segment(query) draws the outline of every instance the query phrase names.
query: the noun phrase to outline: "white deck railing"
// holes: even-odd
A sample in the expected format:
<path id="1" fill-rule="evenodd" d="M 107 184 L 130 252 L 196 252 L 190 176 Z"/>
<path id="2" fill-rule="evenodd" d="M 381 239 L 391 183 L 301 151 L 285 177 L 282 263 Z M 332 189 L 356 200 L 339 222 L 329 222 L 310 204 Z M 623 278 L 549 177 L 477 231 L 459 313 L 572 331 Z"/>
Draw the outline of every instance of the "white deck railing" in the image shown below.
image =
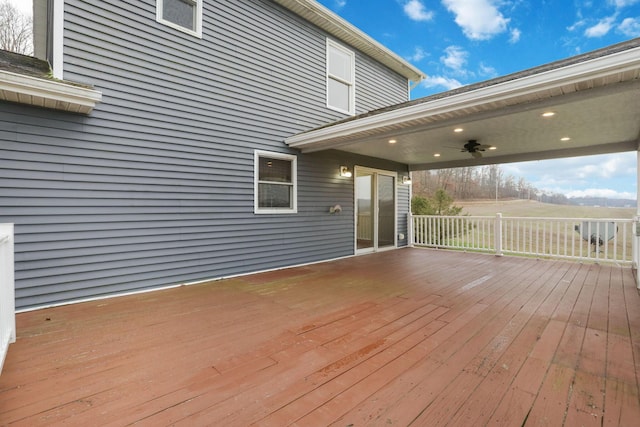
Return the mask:
<path id="1" fill-rule="evenodd" d="M 13 224 L 0 224 L 0 374 L 2 369 L 9 345 L 16 341 L 15 303 L 14 276 L 14 241 Z"/>
<path id="2" fill-rule="evenodd" d="M 634 219 L 556 218 L 547 218 L 503 217 L 498 213 L 495 217 L 467 216 L 412 216 L 412 240 L 414 245 L 450 249 L 491 252 L 499 255 L 509 254 L 547 258 L 570 259 L 585 261 L 608 262 L 631 265 L 634 261 L 632 248 L 634 237 Z"/>

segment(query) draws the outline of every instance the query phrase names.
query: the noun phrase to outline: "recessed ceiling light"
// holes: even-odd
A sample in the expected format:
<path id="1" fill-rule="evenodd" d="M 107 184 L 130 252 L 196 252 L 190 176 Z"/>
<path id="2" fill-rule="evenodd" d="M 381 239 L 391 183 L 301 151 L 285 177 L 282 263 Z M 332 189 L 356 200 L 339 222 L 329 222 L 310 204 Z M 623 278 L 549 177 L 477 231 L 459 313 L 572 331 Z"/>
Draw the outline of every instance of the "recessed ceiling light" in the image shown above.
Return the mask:
<path id="1" fill-rule="evenodd" d="M 398 141 L 395 139 L 391 139 L 387 142 L 390 144 L 394 144 Z"/>
<path id="2" fill-rule="evenodd" d="M 432 156 L 436 157 L 440 157 L 442 155 L 440 153 L 436 153 Z"/>
<path id="3" fill-rule="evenodd" d="M 498 148 L 494 146 L 491 146 L 487 148 L 490 150 L 495 150 Z"/>
<path id="4" fill-rule="evenodd" d="M 464 129 L 462 128 L 457 128 L 453 130 L 455 131 L 453 132 L 459 133 L 464 131 Z"/>
<path id="5" fill-rule="evenodd" d="M 570 141 L 572 139 L 569 137 L 562 137 L 560 140 L 564 142 Z"/>
<path id="6" fill-rule="evenodd" d="M 549 112 L 544 112 L 542 115 L 542 117 L 548 118 L 549 117 L 553 117 L 556 113 L 552 111 L 547 111 Z"/>

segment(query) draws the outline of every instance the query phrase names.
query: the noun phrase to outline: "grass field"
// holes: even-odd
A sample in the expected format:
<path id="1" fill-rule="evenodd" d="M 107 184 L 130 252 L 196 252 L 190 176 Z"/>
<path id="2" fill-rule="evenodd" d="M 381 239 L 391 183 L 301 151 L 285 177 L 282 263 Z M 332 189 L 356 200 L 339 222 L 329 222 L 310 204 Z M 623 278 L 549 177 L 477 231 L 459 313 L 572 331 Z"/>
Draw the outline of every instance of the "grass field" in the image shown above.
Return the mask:
<path id="1" fill-rule="evenodd" d="M 463 215 L 467 214 L 474 216 L 495 216 L 496 213 L 501 213 L 506 217 L 543 217 L 566 218 L 601 218 L 632 219 L 636 214 L 636 208 L 618 208 L 596 207 L 561 205 L 542 203 L 536 201 L 524 200 L 508 200 L 499 202 L 491 201 L 455 201 L 455 205 L 463 207 Z"/>

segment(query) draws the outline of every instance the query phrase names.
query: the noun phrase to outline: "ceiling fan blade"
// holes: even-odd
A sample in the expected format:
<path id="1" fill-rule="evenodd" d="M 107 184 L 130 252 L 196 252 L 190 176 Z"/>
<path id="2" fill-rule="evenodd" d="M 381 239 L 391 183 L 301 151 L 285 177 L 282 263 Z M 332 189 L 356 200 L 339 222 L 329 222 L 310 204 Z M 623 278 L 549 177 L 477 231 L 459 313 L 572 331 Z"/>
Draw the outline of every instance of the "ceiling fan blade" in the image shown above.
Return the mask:
<path id="1" fill-rule="evenodd" d="M 475 158 L 482 158 L 482 153 L 479 151 L 473 151 L 475 152 L 471 152 L 472 156 Z"/>

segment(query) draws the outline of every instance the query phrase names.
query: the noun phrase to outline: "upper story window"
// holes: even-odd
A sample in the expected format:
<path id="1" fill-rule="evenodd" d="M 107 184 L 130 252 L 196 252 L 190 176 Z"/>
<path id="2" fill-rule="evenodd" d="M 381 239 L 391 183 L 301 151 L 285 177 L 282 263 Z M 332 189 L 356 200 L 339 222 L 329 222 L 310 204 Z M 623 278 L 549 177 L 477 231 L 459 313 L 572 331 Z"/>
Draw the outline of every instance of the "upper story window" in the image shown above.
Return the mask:
<path id="1" fill-rule="evenodd" d="M 200 38 L 202 37 L 202 0 L 157 0 L 157 21 Z"/>
<path id="2" fill-rule="evenodd" d="M 327 39 L 327 107 L 352 115 L 353 115 L 355 110 L 355 56 L 353 52 L 336 43 L 331 40 Z"/>
<path id="3" fill-rule="evenodd" d="M 255 197 L 254 212 L 257 214 L 297 213 L 297 158 L 293 155 L 261 151 L 255 151 Z"/>

